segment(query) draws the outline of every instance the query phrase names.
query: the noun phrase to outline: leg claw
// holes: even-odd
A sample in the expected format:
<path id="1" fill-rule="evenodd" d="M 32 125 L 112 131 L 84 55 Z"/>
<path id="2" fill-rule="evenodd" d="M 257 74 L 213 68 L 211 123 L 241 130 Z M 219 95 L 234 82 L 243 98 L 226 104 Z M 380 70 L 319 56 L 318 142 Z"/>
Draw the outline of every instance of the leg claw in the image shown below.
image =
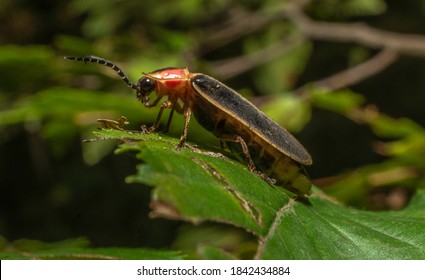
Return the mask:
<path id="1" fill-rule="evenodd" d="M 256 170 L 251 172 L 255 173 L 254 174 L 258 176 L 262 179 L 268 183 L 272 185 L 276 184 L 276 179 L 271 178 L 266 175 L 263 173 Z"/>
<path id="2" fill-rule="evenodd" d="M 146 125 L 141 125 L 141 128 L 140 126 L 142 133 L 147 134 L 148 134 L 154 131 L 155 129 L 155 127 L 149 127 Z"/>

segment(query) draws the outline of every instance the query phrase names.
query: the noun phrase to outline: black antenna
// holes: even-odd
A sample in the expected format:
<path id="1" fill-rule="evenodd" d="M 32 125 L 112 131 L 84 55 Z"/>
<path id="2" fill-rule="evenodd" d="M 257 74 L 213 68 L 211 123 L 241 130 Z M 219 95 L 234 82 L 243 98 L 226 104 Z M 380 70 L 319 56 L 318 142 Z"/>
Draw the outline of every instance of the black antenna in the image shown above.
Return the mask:
<path id="1" fill-rule="evenodd" d="M 65 56 L 64 59 L 77 61 L 92 62 L 104 65 L 113 69 L 121 78 L 128 86 L 136 90 L 137 90 L 137 86 L 129 80 L 126 74 L 116 65 L 110 61 L 99 57 L 94 56 L 78 57 Z"/>

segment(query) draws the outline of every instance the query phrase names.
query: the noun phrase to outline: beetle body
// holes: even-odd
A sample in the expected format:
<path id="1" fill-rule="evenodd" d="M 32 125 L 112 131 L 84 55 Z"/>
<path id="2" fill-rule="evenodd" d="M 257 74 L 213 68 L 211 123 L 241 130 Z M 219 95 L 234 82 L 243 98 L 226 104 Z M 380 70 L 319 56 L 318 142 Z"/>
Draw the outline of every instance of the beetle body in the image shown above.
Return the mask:
<path id="1" fill-rule="evenodd" d="M 235 91 L 213 78 L 203 74 L 196 74 L 191 79 L 194 99 L 193 112 L 199 123 L 217 137 L 223 140 L 231 151 L 239 155 L 243 160 L 248 161 L 240 143 L 235 141 L 234 135 L 240 136 L 247 146 L 249 155 L 256 169 L 276 180 L 276 185 L 281 185 L 295 193 L 304 195 L 310 193 L 310 182 L 301 164 L 309 166 L 312 162 L 311 157 L 299 142 L 289 133 Z"/>
<path id="2" fill-rule="evenodd" d="M 143 127 L 144 132 L 150 132 L 157 129 L 164 110 L 171 109 L 165 130 L 168 130 L 174 111 L 183 114 L 185 118 L 185 123 L 181 137 L 179 147 L 184 146 L 190 119 L 192 113 L 201 125 L 212 133 L 233 152 L 246 162 L 250 171 L 255 173 L 270 183 L 275 183 L 284 187 L 301 196 L 310 194 L 311 184 L 302 165 L 310 165 L 312 161 L 311 157 L 301 144 L 288 132 L 235 91 L 213 78 L 203 74 L 189 72 L 187 68 L 166 68 L 143 74 L 136 84 L 131 83 L 121 69 L 111 62 L 97 57 L 91 56 L 87 57 L 65 57 L 66 59 L 100 63 L 113 68 L 130 87 L 136 90 L 137 98 L 147 107 L 154 107 L 167 96 L 166 100 L 161 104 L 159 113 L 152 127 Z M 151 103 L 150 96 L 154 92 L 156 97 Z"/>

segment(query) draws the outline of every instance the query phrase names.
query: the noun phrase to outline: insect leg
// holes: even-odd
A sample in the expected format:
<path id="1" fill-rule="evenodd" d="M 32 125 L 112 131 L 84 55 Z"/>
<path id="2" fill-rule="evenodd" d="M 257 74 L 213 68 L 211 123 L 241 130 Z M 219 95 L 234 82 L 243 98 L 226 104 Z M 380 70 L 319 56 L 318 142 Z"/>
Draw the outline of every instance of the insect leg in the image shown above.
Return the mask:
<path id="1" fill-rule="evenodd" d="M 173 108 L 173 104 L 172 101 L 168 100 L 167 100 L 163 102 L 161 106 L 158 114 L 156 119 L 154 123 L 151 127 L 147 127 L 146 125 L 142 125 L 141 130 L 142 128 L 143 133 L 149 133 L 155 131 L 158 127 L 164 110 L 166 109 Z M 156 101 L 155 99 L 154 103 Z"/>
<path id="2" fill-rule="evenodd" d="M 249 153 L 249 151 L 248 147 L 246 143 L 241 136 L 235 135 L 225 134 L 227 135 L 221 135 L 220 138 L 226 140 L 224 141 L 229 141 L 238 143 L 241 146 L 243 154 L 247 162 L 249 171 L 254 172 L 256 169 L 255 165 Z"/>
<path id="3" fill-rule="evenodd" d="M 249 171 L 255 174 L 270 184 L 275 184 L 276 180 L 269 177 L 265 174 L 257 170 L 253 160 L 252 159 L 250 155 L 248 147 L 246 143 L 242 137 L 238 135 L 224 134 L 220 136 L 220 140 L 223 141 L 229 141 L 238 143 L 241 146 L 243 154 L 247 162 Z"/>
<path id="4" fill-rule="evenodd" d="M 176 111 L 181 114 L 183 114 L 183 109 L 179 103 L 177 103 L 177 100 L 172 100 L 171 102 L 173 103 L 169 117 L 166 125 L 163 131 L 165 133 L 169 131 L 169 128 L 173 117 L 174 111 Z"/>
<path id="5" fill-rule="evenodd" d="M 175 109 L 173 106 L 171 109 L 171 111 L 168 118 L 167 123 L 164 129 L 163 130 L 164 133 L 166 133 L 170 130 L 169 129 L 171 122 Z"/>
<path id="6" fill-rule="evenodd" d="M 185 118 L 185 122 L 184 126 L 180 140 L 180 142 L 177 147 L 180 148 L 184 147 L 186 140 L 188 128 L 189 122 L 190 122 L 191 110 L 189 106 L 186 106 L 187 103 L 186 103 L 184 108 L 183 109 L 183 114 Z"/>
<path id="7" fill-rule="evenodd" d="M 227 146 L 225 142 L 225 140 L 224 142 L 221 138 L 219 141 L 220 143 L 220 147 L 221 149 L 225 149 Z"/>
<path id="8" fill-rule="evenodd" d="M 152 103 L 149 103 L 149 99 L 143 100 L 143 103 L 145 107 L 150 108 L 156 106 L 158 103 L 162 98 L 162 96 L 158 96 Z"/>

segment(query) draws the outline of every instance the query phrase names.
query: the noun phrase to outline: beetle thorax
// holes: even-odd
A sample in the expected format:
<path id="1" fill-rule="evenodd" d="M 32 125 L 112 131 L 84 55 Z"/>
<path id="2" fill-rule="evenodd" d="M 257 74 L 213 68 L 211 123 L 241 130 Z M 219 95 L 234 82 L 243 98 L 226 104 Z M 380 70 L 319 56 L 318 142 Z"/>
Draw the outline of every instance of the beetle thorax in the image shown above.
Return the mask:
<path id="1" fill-rule="evenodd" d="M 191 88 L 190 83 L 190 74 L 187 68 L 166 68 L 147 74 L 151 77 L 157 81 L 156 90 L 157 96 L 163 96 L 168 95 L 180 99 L 184 102 L 188 102 L 190 98 L 190 92 L 189 92 Z"/>

